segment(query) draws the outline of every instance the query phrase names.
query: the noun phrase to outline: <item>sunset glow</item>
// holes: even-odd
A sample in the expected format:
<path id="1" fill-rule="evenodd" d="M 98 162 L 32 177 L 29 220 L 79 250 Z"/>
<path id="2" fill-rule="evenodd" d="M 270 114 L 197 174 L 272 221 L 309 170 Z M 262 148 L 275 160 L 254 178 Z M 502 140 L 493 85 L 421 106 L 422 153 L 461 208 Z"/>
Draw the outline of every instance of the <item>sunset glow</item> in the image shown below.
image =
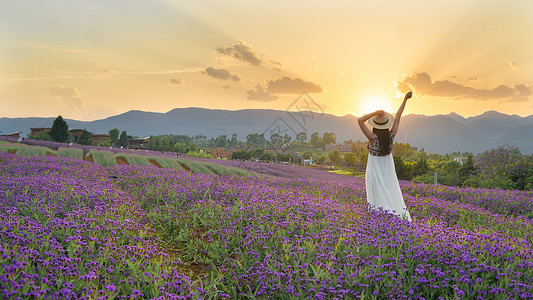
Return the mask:
<path id="1" fill-rule="evenodd" d="M 38 1 L 21 0 L 0 2 L 0 117 L 56 116 L 60 113 L 67 118 L 93 120 L 133 110 L 164 112 L 180 107 L 198 107 L 237 110 L 251 108 L 285 110 L 304 91 L 331 114 L 342 115 L 349 113 L 359 115 L 374 109 L 396 110 L 402 95 L 412 89 L 415 93 L 412 104 L 406 107 L 405 114 L 414 113 L 430 115 L 455 112 L 464 116 L 480 115 L 489 109 L 524 116 L 533 114 L 533 19 L 527 14 L 533 10 L 533 1 L 391 1 L 289 1 L 252 2 L 236 0 L 228 1 L 60 1 L 56 0 Z"/>

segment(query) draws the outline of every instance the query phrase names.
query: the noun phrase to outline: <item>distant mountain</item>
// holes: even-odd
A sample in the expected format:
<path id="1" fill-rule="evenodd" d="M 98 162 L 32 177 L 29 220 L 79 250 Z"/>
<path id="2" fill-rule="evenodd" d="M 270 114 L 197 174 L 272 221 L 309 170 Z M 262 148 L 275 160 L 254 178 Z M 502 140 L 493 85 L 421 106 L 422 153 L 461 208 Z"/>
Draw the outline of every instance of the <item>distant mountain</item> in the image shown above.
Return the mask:
<path id="1" fill-rule="evenodd" d="M 250 109 L 236 111 L 198 108 L 178 108 L 165 113 L 158 113 L 135 110 L 103 119 L 87 122 L 65 119 L 71 128 L 84 128 L 95 133 L 106 133 L 113 128 L 127 131 L 129 135 L 143 136 L 167 134 L 204 135 L 209 138 L 225 134 L 229 139 L 234 132 L 240 140 L 245 140 L 249 133 L 264 133 L 267 140 L 273 133 L 288 134 L 295 138 L 296 134 L 303 131 L 307 132 L 309 138 L 313 132 L 336 132 L 337 141 L 352 140 L 365 140 L 364 136 L 358 128 L 356 117 L 352 115 L 336 116 L 330 114 L 305 111 L 293 112 L 276 110 Z M 514 115 L 508 115 L 493 111 L 489 111 L 481 115 L 467 118 L 454 113 L 434 116 L 416 115 L 407 115 L 402 118 L 401 126 L 396 141 L 405 142 L 429 152 L 446 153 L 457 151 L 478 153 L 503 144 L 518 146 L 525 154 L 533 153 L 533 116 L 525 117 Z M 0 118 L 0 130 L 4 133 L 21 131 L 25 137 L 31 127 L 51 127 L 55 118 Z"/>

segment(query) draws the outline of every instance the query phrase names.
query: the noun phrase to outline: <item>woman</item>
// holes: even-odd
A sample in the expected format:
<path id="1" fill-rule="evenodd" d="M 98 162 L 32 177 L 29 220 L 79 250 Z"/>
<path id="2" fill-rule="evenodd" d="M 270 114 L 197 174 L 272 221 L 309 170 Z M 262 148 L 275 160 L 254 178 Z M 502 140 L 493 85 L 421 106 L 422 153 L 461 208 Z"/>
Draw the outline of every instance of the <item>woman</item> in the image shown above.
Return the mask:
<path id="1" fill-rule="evenodd" d="M 366 184 L 367 201 L 373 209 L 380 208 L 394 214 L 411 221 L 411 217 L 405 205 L 395 170 L 393 158 L 391 152 L 394 138 L 398 130 L 401 116 L 405 107 L 407 100 L 412 97 L 412 92 L 408 92 L 405 96 L 403 102 L 398 110 L 395 118 L 390 114 L 380 110 L 363 116 L 358 119 L 359 126 L 369 141 L 369 153 L 367 163 L 365 180 Z M 373 127 L 372 132 L 364 123 L 367 121 Z"/>

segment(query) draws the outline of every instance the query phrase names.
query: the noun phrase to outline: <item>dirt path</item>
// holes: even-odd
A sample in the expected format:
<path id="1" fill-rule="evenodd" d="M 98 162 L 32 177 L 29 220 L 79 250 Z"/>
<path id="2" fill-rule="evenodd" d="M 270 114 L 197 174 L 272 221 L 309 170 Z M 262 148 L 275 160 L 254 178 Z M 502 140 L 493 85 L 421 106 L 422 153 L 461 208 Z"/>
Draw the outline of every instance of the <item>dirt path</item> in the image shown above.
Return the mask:
<path id="1" fill-rule="evenodd" d="M 125 158 L 121 157 L 116 157 L 115 159 L 118 165 L 119 164 L 124 164 L 128 165 L 128 163 Z"/>
<path id="2" fill-rule="evenodd" d="M 161 168 L 161 165 L 156 161 L 152 159 L 149 159 L 148 162 L 152 165 L 156 167 Z"/>
<path id="3" fill-rule="evenodd" d="M 95 162 L 94 161 L 91 153 L 90 155 L 84 156 L 83 159 L 85 161 Z"/>
<path id="4" fill-rule="evenodd" d="M 191 168 L 189 168 L 183 164 L 178 160 L 177 162 L 182 169 L 189 172 L 193 172 L 189 169 Z"/>

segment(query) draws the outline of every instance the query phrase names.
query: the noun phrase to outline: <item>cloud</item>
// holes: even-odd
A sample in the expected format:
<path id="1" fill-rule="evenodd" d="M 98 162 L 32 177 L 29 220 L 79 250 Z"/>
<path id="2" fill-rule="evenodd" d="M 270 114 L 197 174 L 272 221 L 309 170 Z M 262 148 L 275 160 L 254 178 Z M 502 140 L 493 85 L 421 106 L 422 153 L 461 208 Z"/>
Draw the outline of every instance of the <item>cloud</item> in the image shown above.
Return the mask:
<path id="1" fill-rule="evenodd" d="M 110 77 L 115 72 L 108 66 L 104 65 L 100 63 L 98 63 L 97 66 L 99 76 L 104 77 Z"/>
<path id="2" fill-rule="evenodd" d="M 49 92 L 50 95 L 64 102 L 73 107 L 78 108 L 82 108 L 85 102 L 80 93 L 74 88 L 65 87 L 58 85 L 50 87 Z"/>
<path id="3" fill-rule="evenodd" d="M 168 80 L 170 84 L 175 85 L 181 86 L 185 83 L 184 82 L 181 78 L 172 78 Z"/>
<path id="4" fill-rule="evenodd" d="M 9 93 L 4 91 L 0 91 L 0 97 L 5 98 L 10 97 L 13 95 Z"/>
<path id="5" fill-rule="evenodd" d="M 294 79 L 285 76 L 281 78 L 276 80 L 269 80 L 266 85 L 266 89 L 271 93 L 276 94 L 300 94 L 304 92 L 309 93 L 321 93 L 324 91 L 320 85 L 310 82 L 308 82 L 298 78 Z"/>
<path id="6" fill-rule="evenodd" d="M 259 84 L 257 84 L 255 88 L 247 91 L 248 97 L 247 95 L 247 100 L 258 101 L 266 102 L 273 101 L 277 100 L 279 98 L 277 96 L 273 95 L 269 92 L 264 87 Z"/>
<path id="7" fill-rule="evenodd" d="M 255 51 L 249 46 L 242 41 L 237 41 L 234 45 L 223 48 L 217 48 L 216 51 L 224 56 L 239 60 L 248 64 L 255 66 L 266 66 L 272 68 L 276 70 L 281 70 L 282 64 L 278 62 L 273 60 L 269 60 L 262 58 L 260 54 Z"/>
<path id="8" fill-rule="evenodd" d="M 226 56 L 234 58 L 248 63 L 252 65 L 256 65 L 257 66 L 262 64 L 263 62 L 259 57 L 259 56 L 256 52 L 252 50 L 252 48 L 241 41 L 237 41 L 237 43 L 232 46 L 229 46 L 225 48 L 217 48 L 216 51 Z"/>
<path id="9" fill-rule="evenodd" d="M 411 75 L 396 83 L 398 92 L 405 93 L 410 90 L 414 90 L 416 94 L 439 97 L 452 97 L 458 99 L 471 99 L 480 100 L 503 99 L 513 100 L 516 101 L 520 99 L 523 100 L 532 93 L 533 86 L 518 85 L 512 86 L 500 85 L 491 89 L 480 89 L 467 86 L 453 82 L 448 80 L 436 81 L 433 82 L 429 74 L 424 72 Z"/>
<path id="10" fill-rule="evenodd" d="M 519 60 L 521 61 L 511 61 L 510 60 L 509 65 L 513 71 L 518 71 L 516 70 L 522 69 L 522 68 L 527 66 L 527 63 L 523 60 Z"/>
<path id="11" fill-rule="evenodd" d="M 299 78 L 293 79 L 285 76 L 281 78 L 276 80 L 268 80 L 264 86 L 257 84 L 254 89 L 247 91 L 248 95 L 248 100 L 267 101 L 273 101 L 279 98 L 276 94 L 292 94 L 313 93 L 321 93 L 324 91 L 320 85 L 311 82 L 305 81 Z"/>
<path id="12" fill-rule="evenodd" d="M 217 69 L 212 67 L 208 67 L 201 73 L 219 80 L 228 80 L 241 81 L 241 78 L 236 75 L 233 74 L 229 71 L 225 69 Z"/>

